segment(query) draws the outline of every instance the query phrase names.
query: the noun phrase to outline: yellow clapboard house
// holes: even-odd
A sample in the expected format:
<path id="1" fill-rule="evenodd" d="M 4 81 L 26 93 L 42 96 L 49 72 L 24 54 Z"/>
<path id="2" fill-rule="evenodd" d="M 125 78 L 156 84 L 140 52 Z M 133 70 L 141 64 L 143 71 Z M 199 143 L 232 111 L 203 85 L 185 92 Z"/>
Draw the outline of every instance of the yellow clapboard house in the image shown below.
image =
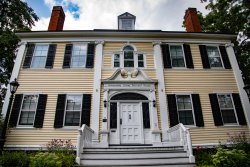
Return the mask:
<path id="1" fill-rule="evenodd" d="M 46 148 L 46 144 L 53 139 L 70 139 L 76 147 L 77 162 L 82 165 L 96 166 L 143 165 L 194 166 L 194 159 L 192 149 L 198 146 L 207 147 L 217 145 L 219 141 L 226 142 L 229 134 L 244 132 L 249 136 L 250 105 L 246 94 L 243 88 L 243 83 L 231 41 L 237 35 L 202 32 L 195 8 L 186 9 L 185 22 L 188 32 L 181 32 L 153 30 L 135 30 L 135 24 L 136 16 L 126 12 L 118 17 L 118 30 L 62 30 L 65 16 L 62 7 L 56 5 L 53 9 L 48 31 L 18 32 L 17 34 L 21 40 L 11 80 L 17 79 L 20 85 L 15 95 L 9 121 L 10 128 L 6 136 L 5 149 L 11 149 L 38 150 L 42 148 Z M 7 94 L 3 110 L 6 111 L 10 94 Z"/>

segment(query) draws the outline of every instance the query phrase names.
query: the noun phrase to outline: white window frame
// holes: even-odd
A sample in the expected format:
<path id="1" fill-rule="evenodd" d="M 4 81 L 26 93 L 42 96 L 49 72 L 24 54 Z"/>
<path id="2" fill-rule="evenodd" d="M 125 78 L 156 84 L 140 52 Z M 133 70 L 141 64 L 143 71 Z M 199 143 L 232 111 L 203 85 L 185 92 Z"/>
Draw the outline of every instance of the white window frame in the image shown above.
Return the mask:
<path id="1" fill-rule="evenodd" d="M 171 62 L 171 67 L 174 68 L 180 69 L 183 68 L 187 68 L 185 54 L 183 44 L 182 44 L 173 43 L 169 44 L 168 48 L 169 46 L 169 51 Z M 173 67 L 172 59 L 171 50 L 171 46 L 181 46 L 182 50 L 183 57 L 184 63 L 184 67 Z"/>
<path id="2" fill-rule="evenodd" d="M 63 123 L 63 127 L 70 128 L 78 128 L 79 127 L 81 123 L 82 111 L 82 101 L 83 95 L 81 94 L 66 94 L 65 104 L 64 109 L 64 114 Z M 67 102 L 68 96 L 81 96 L 81 103 L 80 114 L 79 125 L 77 126 L 71 126 L 67 125 L 66 127 L 65 123 L 66 115 L 67 109 L 66 111 L 67 106 Z M 68 111 L 71 112 L 76 112 L 74 111 Z"/>
<path id="3" fill-rule="evenodd" d="M 90 43 L 86 42 L 75 42 L 71 44 L 73 44 L 73 46 L 71 55 L 70 64 L 70 68 L 74 68 L 72 69 L 77 68 L 75 69 L 80 68 L 86 68 L 87 58 L 88 54 L 87 56 L 88 52 L 88 44 Z M 75 45 L 86 45 L 86 51 L 85 62 L 84 66 L 79 66 L 73 67 L 72 64 L 72 59 L 74 51 Z"/>
<path id="4" fill-rule="evenodd" d="M 194 124 L 192 125 L 187 125 L 183 124 L 184 126 L 189 127 L 196 127 L 196 123 L 194 111 L 193 104 L 192 95 L 190 94 L 181 94 L 177 93 L 179 94 L 175 94 L 176 101 L 176 105 L 177 109 L 178 119 L 179 123 L 181 123 L 183 122 L 180 122 L 179 111 L 178 107 L 178 103 L 177 96 L 189 96 L 191 103 L 191 107 L 192 113 Z M 188 110 L 190 110 L 189 108 Z"/>
<path id="5" fill-rule="evenodd" d="M 142 69 L 146 68 L 146 57 L 145 53 L 141 52 L 134 51 L 133 53 L 134 55 L 134 67 L 124 67 L 124 53 L 123 51 L 121 52 L 114 52 L 112 55 L 112 63 L 111 68 L 127 68 L 125 69 L 138 68 Z M 120 66 L 118 67 L 114 67 L 114 60 L 115 54 L 119 54 L 120 56 Z M 144 67 L 138 67 L 138 55 L 140 54 L 144 55 L 143 56 Z"/>
<path id="6" fill-rule="evenodd" d="M 30 67 L 32 69 L 41 69 L 45 68 L 48 55 L 49 47 L 49 43 L 36 43 L 35 46 L 34 52 L 33 53 L 31 62 Z M 45 58 L 45 63 L 43 67 L 32 67 L 32 65 L 34 61 L 34 57 L 38 57 L 36 56 L 35 55 L 35 51 L 36 53 L 37 46 L 41 46 L 42 45 L 47 45 L 48 46 L 48 50 L 46 55 Z"/>
<path id="7" fill-rule="evenodd" d="M 210 68 L 213 69 L 220 69 L 224 68 L 224 64 L 221 54 L 219 47 L 219 45 L 208 44 L 204 45 L 206 46 L 206 50 L 209 63 Z M 220 59 L 222 66 L 220 67 L 211 67 L 211 65 L 209 59 L 207 48 L 207 46 L 214 47 L 216 47 L 218 51 Z"/>
<path id="8" fill-rule="evenodd" d="M 239 125 L 239 123 L 235 107 L 233 97 L 232 99 L 232 94 L 230 93 L 217 93 L 217 99 L 219 104 L 220 112 L 223 124 L 225 126 L 230 125 L 228 126 L 233 125 Z M 234 110 L 235 120 L 236 118 L 236 123 L 224 123 L 224 121 L 221 110 L 224 110 L 222 109 L 221 108 L 219 100 L 219 96 L 218 98 L 219 95 L 230 95 L 231 100 L 233 108 L 229 108 Z"/>
<path id="9" fill-rule="evenodd" d="M 17 127 L 34 127 L 35 118 L 36 116 L 37 107 L 39 100 L 39 94 L 27 94 L 23 94 L 22 101 L 20 109 L 17 123 Z M 35 111 L 33 123 L 32 125 L 21 125 L 19 124 L 20 122 L 22 110 L 24 99 L 25 96 L 31 96 L 32 95 L 36 96 L 37 95 L 38 97 L 36 106 Z"/>

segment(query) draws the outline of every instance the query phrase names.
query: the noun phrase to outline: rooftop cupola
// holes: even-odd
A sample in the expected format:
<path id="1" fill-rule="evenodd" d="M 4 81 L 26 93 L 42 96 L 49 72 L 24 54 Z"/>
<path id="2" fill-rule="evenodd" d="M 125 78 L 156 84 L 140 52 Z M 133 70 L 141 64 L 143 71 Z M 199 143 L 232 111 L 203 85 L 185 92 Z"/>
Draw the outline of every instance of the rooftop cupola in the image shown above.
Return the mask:
<path id="1" fill-rule="evenodd" d="M 118 30 L 135 30 L 135 23 L 136 17 L 133 15 L 127 12 L 124 13 L 118 16 Z"/>

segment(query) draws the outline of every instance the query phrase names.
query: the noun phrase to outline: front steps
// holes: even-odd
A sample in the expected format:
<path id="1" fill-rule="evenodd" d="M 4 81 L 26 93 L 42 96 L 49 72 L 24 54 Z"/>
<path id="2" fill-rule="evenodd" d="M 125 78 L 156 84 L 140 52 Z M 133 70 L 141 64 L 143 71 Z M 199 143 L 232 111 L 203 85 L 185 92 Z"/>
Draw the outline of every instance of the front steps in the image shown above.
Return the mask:
<path id="1" fill-rule="evenodd" d="M 144 146 L 136 147 L 131 147 L 127 146 L 127 147 L 112 146 L 108 148 L 84 148 L 82 155 L 80 160 L 81 166 L 142 166 L 150 166 L 183 167 L 193 167 L 196 165 L 193 163 L 189 163 L 189 158 L 187 154 L 183 149 L 183 147 L 142 147 Z"/>

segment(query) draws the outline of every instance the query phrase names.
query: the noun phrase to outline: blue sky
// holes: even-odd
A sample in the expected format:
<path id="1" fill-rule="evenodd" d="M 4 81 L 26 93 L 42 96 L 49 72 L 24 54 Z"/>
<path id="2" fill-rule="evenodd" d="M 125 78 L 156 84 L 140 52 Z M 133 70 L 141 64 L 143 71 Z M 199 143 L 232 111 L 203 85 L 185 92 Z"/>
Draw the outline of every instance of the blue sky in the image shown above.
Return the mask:
<path id="1" fill-rule="evenodd" d="M 64 27 L 64 30 L 81 30 L 104 29 L 117 29 L 117 16 L 125 12 L 129 12 L 136 16 L 136 29 L 153 29 L 169 31 L 184 31 L 182 24 L 183 18 L 185 11 L 188 7 L 194 7 L 205 14 L 208 12 L 205 9 L 205 3 L 200 3 L 200 0 L 25 0 L 28 4 L 28 5 L 34 9 L 40 19 L 32 29 L 33 30 L 47 30 L 52 9 L 54 5 L 62 5 L 66 16 Z"/>

